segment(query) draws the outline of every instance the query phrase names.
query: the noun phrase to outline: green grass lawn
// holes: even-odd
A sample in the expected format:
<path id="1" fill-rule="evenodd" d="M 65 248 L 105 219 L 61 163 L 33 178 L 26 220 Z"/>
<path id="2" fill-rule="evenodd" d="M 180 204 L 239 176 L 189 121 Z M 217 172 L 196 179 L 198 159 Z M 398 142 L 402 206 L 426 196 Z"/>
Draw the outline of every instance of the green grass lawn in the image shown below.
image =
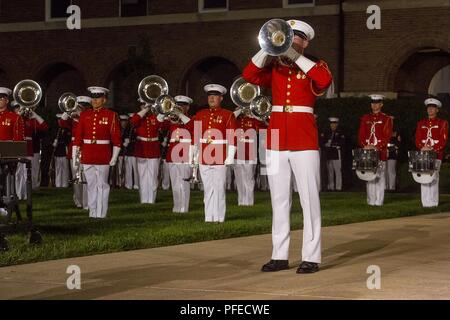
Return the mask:
<path id="1" fill-rule="evenodd" d="M 29 246 L 25 234 L 9 234 L 8 238 L 11 249 L 0 254 L 0 266 L 103 253 L 162 246 L 267 233 L 271 233 L 271 207 L 269 193 L 257 192 L 255 199 L 256 205 L 252 207 L 237 207 L 237 195 L 233 192 L 227 194 L 227 212 L 225 224 L 204 223 L 202 192 L 194 191 L 191 195 L 191 212 L 186 214 L 172 214 L 172 196 L 170 191 L 158 191 L 158 202 L 153 205 L 143 205 L 139 204 L 137 191 L 120 190 L 116 189 L 111 192 L 108 218 L 103 220 L 89 219 L 87 211 L 78 209 L 73 206 L 71 189 L 43 189 L 33 194 L 34 210 L 34 221 L 43 235 L 44 243 L 40 246 Z M 423 209 L 420 202 L 420 194 L 386 194 L 385 206 L 376 208 L 367 206 L 365 193 L 322 193 L 321 197 L 322 213 L 322 224 L 325 226 L 438 212 L 450 212 L 450 194 L 442 195 L 439 208 Z M 291 218 L 292 229 L 300 229 L 302 225 L 298 196 L 295 194 Z M 22 203 L 22 215 L 26 211 Z"/>

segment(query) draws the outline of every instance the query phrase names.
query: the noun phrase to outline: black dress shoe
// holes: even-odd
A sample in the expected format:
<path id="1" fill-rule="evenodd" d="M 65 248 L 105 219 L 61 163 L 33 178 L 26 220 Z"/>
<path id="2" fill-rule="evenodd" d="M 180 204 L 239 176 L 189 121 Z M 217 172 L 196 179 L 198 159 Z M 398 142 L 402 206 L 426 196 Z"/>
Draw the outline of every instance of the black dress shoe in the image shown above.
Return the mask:
<path id="1" fill-rule="evenodd" d="M 319 271 L 319 267 L 318 263 L 303 261 L 298 268 L 296 272 L 297 273 L 301 274 L 312 273 Z"/>
<path id="2" fill-rule="evenodd" d="M 264 272 L 273 272 L 283 270 L 285 270 L 289 268 L 289 265 L 288 260 L 270 260 L 269 262 L 262 266 L 261 271 Z"/>

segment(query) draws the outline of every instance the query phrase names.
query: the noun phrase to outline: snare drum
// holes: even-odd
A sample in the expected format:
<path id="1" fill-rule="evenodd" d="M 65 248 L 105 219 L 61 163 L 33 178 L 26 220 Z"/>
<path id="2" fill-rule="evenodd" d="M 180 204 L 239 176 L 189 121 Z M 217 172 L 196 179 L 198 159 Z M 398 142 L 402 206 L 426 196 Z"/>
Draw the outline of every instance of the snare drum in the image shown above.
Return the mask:
<path id="1" fill-rule="evenodd" d="M 355 170 L 358 177 L 362 180 L 367 181 L 371 181 L 377 178 L 379 174 L 378 170 L 380 167 L 380 158 L 379 151 L 375 149 L 354 149 L 353 152 L 353 170 Z"/>
<path id="2" fill-rule="evenodd" d="M 431 150 L 431 151 L 408 151 L 409 161 L 409 171 L 411 172 L 430 173 L 434 172 L 436 168 L 436 164 L 437 154 L 436 152 Z"/>

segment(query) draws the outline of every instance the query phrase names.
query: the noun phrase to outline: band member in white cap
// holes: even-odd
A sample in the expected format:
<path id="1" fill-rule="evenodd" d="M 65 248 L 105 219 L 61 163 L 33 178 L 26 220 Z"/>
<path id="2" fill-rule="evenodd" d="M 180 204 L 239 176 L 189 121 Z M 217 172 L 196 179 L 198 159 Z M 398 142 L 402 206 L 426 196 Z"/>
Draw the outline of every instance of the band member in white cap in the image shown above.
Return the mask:
<path id="1" fill-rule="evenodd" d="M 236 121 L 233 112 L 222 108 L 221 103 L 227 91 L 222 85 L 214 84 L 209 84 L 203 87 L 208 96 L 208 102 L 209 108 L 201 110 L 194 116 L 194 142 L 198 147 L 199 169 L 204 188 L 205 222 L 224 222 L 226 211 L 226 167 L 233 164 L 236 150 L 234 142 L 234 131 L 236 128 Z M 189 154 L 189 164 L 195 162 L 194 157 L 194 148 L 191 147 Z"/>
<path id="2" fill-rule="evenodd" d="M 191 169 L 189 163 L 189 150 L 192 142 L 191 137 L 192 123 L 187 115 L 190 106 L 193 102 L 192 98 L 182 95 L 178 95 L 174 97 L 177 104 L 182 111 L 182 114 L 170 118 L 169 135 L 169 141 L 166 159 L 169 169 L 170 179 L 172 187 L 173 199 L 173 212 L 180 213 L 185 213 L 189 211 L 190 189 L 190 184 L 187 180 L 191 175 Z"/>
<path id="3" fill-rule="evenodd" d="M 0 141 L 24 141 L 24 123 L 22 118 L 14 112 L 10 111 L 8 107 L 9 100 L 12 92 L 9 88 L 4 87 L 0 87 Z"/>
<path id="4" fill-rule="evenodd" d="M 140 111 L 135 114 L 131 117 L 130 122 L 136 133 L 135 154 L 137 161 L 137 166 L 139 178 L 139 186 L 140 202 L 153 204 L 156 200 L 158 184 L 158 177 L 160 158 L 160 154 L 159 131 L 166 129 L 168 124 L 165 122 L 160 122 L 155 114 L 152 113 L 150 106 L 141 101 Z"/>
<path id="5" fill-rule="evenodd" d="M 53 153 L 54 159 L 50 159 L 53 163 L 55 171 L 55 188 L 67 188 L 69 184 L 69 162 L 67 158 L 68 148 L 71 138 L 71 134 L 69 129 L 59 126 L 56 136 L 52 144 L 53 148 Z M 61 112 L 55 116 L 60 120 L 62 116 Z"/>
<path id="6" fill-rule="evenodd" d="M 74 142 L 77 129 L 81 112 L 86 109 L 91 108 L 91 98 L 87 96 L 79 96 L 76 98 L 77 102 L 77 107 L 71 114 L 63 113 L 60 120 L 58 121 L 58 125 L 63 128 L 71 129 L 71 141 L 68 146 L 67 158 L 70 162 L 70 166 L 71 170 L 73 186 L 73 199 L 75 204 L 77 208 L 83 208 L 88 210 L 88 201 L 87 188 L 86 184 L 80 183 L 85 180 L 85 176 L 82 172 L 82 166 L 75 167 L 74 165 L 77 161 L 77 159 L 72 159 L 72 155 L 76 153 L 73 148 L 74 147 L 73 142 Z M 77 173 L 81 174 L 80 181 L 75 180 L 77 176 Z M 81 147 L 78 151 L 82 153 Z"/>
<path id="7" fill-rule="evenodd" d="M 366 183 L 367 189 L 367 203 L 372 206 L 382 206 L 384 202 L 387 154 L 387 145 L 392 135 L 393 125 L 392 118 L 381 111 L 383 104 L 384 96 L 377 94 L 370 95 L 372 113 L 366 114 L 361 117 L 358 137 L 359 141 L 359 145 L 365 149 L 374 149 L 379 151 L 380 165 L 377 172 L 376 178 Z"/>
<path id="8" fill-rule="evenodd" d="M 110 186 L 108 183 L 108 179 L 110 168 L 116 165 L 121 146 L 121 136 L 119 119 L 117 114 L 105 107 L 109 90 L 102 87 L 89 87 L 88 90 L 90 92 L 92 109 L 85 110 L 81 113 L 79 123 L 76 130 L 72 157 L 73 161 L 73 166 L 77 167 L 75 161 L 77 152 L 82 148 L 81 158 L 81 162 L 87 183 L 89 215 L 92 218 L 105 218 L 107 214 Z"/>
<path id="9" fill-rule="evenodd" d="M 340 191 L 342 190 L 342 152 L 345 142 L 345 137 L 338 128 L 339 122 L 339 118 L 335 117 L 329 117 L 330 125 L 330 131 L 322 136 L 326 161 L 328 176 L 328 190 L 333 191 L 335 190 Z"/>
<path id="10" fill-rule="evenodd" d="M 314 30 L 309 24 L 298 20 L 289 20 L 288 24 L 292 27 L 294 34 L 293 44 L 283 56 L 277 59 L 270 59 L 268 55 L 264 50 L 260 50 L 246 67 L 243 72 L 243 76 L 248 82 L 267 87 L 272 87 L 273 106 L 268 130 L 267 143 L 267 166 L 273 212 L 272 239 L 273 244 L 272 259 L 261 268 L 263 272 L 279 271 L 289 268 L 288 260 L 290 236 L 290 212 L 291 176 L 293 171 L 297 183 L 304 219 L 302 262 L 298 268 L 296 273 L 310 273 L 318 271 L 321 260 L 321 213 L 319 195 L 320 164 L 317 126 L 313 114 L 316 97 L 324 93 L 332 81 L 332 76 L 325 61 L 313 61 L 304 55 L 304 51 L 314 37 Z"/>
<path id="11" fill-rule="evenodd" d="M 435 164 L 436 170 L 434 178 L 432 182 L 427 184 L 421 184 L 421 199 L 423 207 L 434 207 L 439 205 L 439 172 L 445 149 L 448 139 L 448 132 L 449 128 L 448 121 L 441 119 L 437 117 L 439 110 L 442 106 L 442 103 L 438 100 L 434 98 L 427 98 L 424 103 L 427 108 L 428 117 L 419 121 L 417 125 L 415 137 L 416 145 L 417 148 L 422 151 L 429 151 L 434 150 L 437 154 L 437 159 Z"/>
<path id="12" fill-rule="evenodd" d="M 33 110 L 20 109 L 17 105 L 16 110 L 23 119 L 25 130 L 25 139 L 27 142 L 27 158 L 31 160 L 32 182 L 32 188 L 35 189 L 38 187 L 40 166 L 40 153 L 34 154 L 34 144 L 33 139 L 41 139 L 37 137 L 38 133 L 44 133 L 48 131 L 48 124 Z M 16 173 L 16 191 L 19 199 L 26 199 L 26 185 L 27 175 L 25 163 L 19 163 Z"/>
<path id="13" fill-rule="evenodd" d="M 254 205 L 255 172 L 257 161 L 257 133 L 261 126 L 262 121 L 259 120 L 252 116 L 247 109 L 243 111 L 239 108 L 233 113 L 237 119 L 236 124 L 237 128 L 236 133 L 236 144 L 237 150 L 235 158 L 234 171 L 235 180 L 238 194 L 238 206 L 250 206 Z"/>

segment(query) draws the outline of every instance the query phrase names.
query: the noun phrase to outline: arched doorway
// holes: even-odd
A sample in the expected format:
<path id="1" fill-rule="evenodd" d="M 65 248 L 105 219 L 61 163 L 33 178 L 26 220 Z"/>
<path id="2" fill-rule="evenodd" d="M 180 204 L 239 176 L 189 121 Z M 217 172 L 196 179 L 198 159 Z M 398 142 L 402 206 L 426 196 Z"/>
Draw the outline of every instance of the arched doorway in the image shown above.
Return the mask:
<path id="1" fill-rule="evenodd" d="M 450 53 L 438 48 L 423 48 L 418 50 L 407 58 L 400 67 L 395 78 L 395 90 L 398 94 L 398 97 L 412 97 L 425 98 L 429 93 L 430 85 L 437 72 L 450 64 Z"/>
<path id="2" fill-rule="evenodd" d="M 40 104 L 35 111 L 42 116 L 48 123 L 49 127 L 49 131 L 41 137 L 41 185 L 47 186 L 49 182 L 49 175 L 48 175 L 52 152 L 53 151 L 52 144 L 56 136 L 58 129 L 56 114 L 61 112 L 58 106 L 58 100 L 61 95 L 66 92 L 71 92 L 77 95 L 84 95 L 87 93 L 85 79 L 82 73 L 75 67 L 67 63 L 61 62 L 57 62 L 46 66 L 40 70 L 34 78 L 41 86 L 43 90 L 43 96 Z"/>
<path id="3" fill-rule="evenodd" d="M 433 77 L 428 88 L 428 92 L 430 95 L 437 96 L 439 99 L 450 102 L 450 64 L 449 64 L 438 71 Z"/>
<path id="4" fill-rule="evenodd" d="M 227 88 L 227 94 L 224 98 L 222 105 L 226 108 L 234 110 L 235 106 L 233 104 L 229 95 L 229 89 L 235 78 L 241 74 L 241 72 L 235 64 L 227 59 L 215 56 L 213 57 L 208 57 L 201 60 L 196 63 L 189 69 L 184 78 L 182 84 L 182 88 L 184 88 L 185 94 L 193 98 L 194 100 L 194 111 L 207 105 L 207 101 L 205 93 L 203 90 L 204 85 L 211 83 L 221 84 Z"/>

